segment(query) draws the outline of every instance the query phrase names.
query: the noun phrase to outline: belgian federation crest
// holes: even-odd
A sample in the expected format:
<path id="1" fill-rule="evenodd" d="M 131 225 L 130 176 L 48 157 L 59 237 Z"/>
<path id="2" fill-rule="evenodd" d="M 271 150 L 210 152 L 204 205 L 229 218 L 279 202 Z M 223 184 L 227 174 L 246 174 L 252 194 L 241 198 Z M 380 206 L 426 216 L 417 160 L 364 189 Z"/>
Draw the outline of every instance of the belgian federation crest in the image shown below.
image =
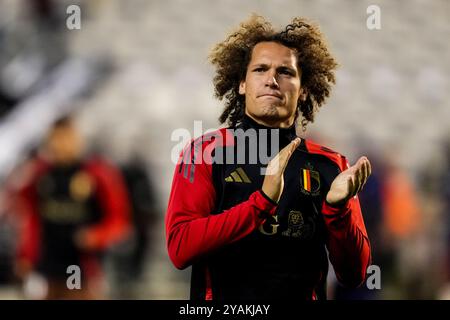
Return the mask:
<path id="1" fill-rule="evenodd" d="M 302 168 L 300 172 L 300 178 L 301 192 L 307 195 L 311 195 L 315 196 L 319 194 L 320 192 L 320 173 L 309 168 Z"/>

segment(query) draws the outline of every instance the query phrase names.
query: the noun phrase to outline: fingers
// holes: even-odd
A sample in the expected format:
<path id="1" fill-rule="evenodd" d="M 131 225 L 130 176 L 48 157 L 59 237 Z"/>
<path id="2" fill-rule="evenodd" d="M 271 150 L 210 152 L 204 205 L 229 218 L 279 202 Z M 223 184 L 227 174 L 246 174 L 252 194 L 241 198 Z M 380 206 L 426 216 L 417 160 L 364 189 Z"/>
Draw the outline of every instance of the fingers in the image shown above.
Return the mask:
<path id="1" fill-rule="evenodd" d="M 361 187 L 361 191 L 362 190 L 366 183 L 368 179 L 371 174 L 371 165 L 369 159 L 366 157 L 364 157 L 364 177 L 363 182 Z"/>
<path id="2" fill-rule="evenodd" d="M 286 157 L 290 158 L 290 157 L 293 152 L 298 146 L 300 143 L 301 139 L 297 137 L 297 138 L 293 140 L 285 147 L 279 152 L 279 155 L 282 157 Z"/>
<path id="3" fill-rule="evenodd" d="M 363 166 L 364 172 L 363 170 L 364 175 L 364 179 L 362 184 L 361 189 L 362 190 L 366 183 L 370 175 L 370 163 L 368 159 L 366 157 Z"/>
<path id="4" fill-rule="evenodd" d="M 359 193 L 363 188 L 367 181 L 371 173 L 371 167 L 370 162 L 367 157 L 364 156 L 359 159 L 356 165 L 355 174 L 356 185 L 355 186 L 356 191 L 355 194 Z"/>
<path id="5" fill-rule="evenodd" d="M 355 182 L 354 189 L 352 195 L 353 196 L 359 192 L 362 186 L 363 182 L 363 165 L 362 165 L 356 170 L 355 175 Z"/>
<path id="6" fill-rule="evenodd" d="M 367 178 L 368 177 L 371 175 L 372 171 L 371 164 L 369 160 L 367 159 L 368 174 Z"/>
<path id="7" fill-rule="evenodd" d="M 348 179 L 348 193 L 350 196 L 349 198 L 353 197 L 355 193 L 355 177 L 351 175 L 350 175 Z"/>
<path id="8" fill-rule="evenodd" d="M 280 165 L 281 170 L 280 174 L 282 175 L 284 172 L 286 168 L 290 158 L 294 152 L 295 150 L 299 145 L 301 140 L 300 138 L 296 138 L 287 145 L 280 153 L 282 153 L 282 159 Z"/>
<path id="9" fill-rule="evenodd" d="M 283 171 L 284 171 L 291 156 L 294 152 L 297 147 L 299 146 L 301 139 L 297 137 L 297 138 L 292 141 L 284 148 L 279 152 L 283 154 L 282 158 L 284 159 L 281 162 L 281 167 Z"/>
<path id="10" fill-rule="evenodd" d="M 269 163 L 265 173 L 266 177 L 264 179 L 262 189 L 264 193 L 277 203 L 280 198 L 283 191 L 284 185 L 283 174 L 289 160 L 291 156 L 300 143 L 300 138 L 297 138 L 280 151 Z"/>
<path id="11" fill-rule="evenodd" d="M 285 147 L 270 161 L 267 169 L 266 174 L 272 175 L 273 174 L 283 174 L 284 171 L 291 156 L 295 150 L 299 145 L 301 140 L 300 138 L 297 138 L 292 141 Z"/>

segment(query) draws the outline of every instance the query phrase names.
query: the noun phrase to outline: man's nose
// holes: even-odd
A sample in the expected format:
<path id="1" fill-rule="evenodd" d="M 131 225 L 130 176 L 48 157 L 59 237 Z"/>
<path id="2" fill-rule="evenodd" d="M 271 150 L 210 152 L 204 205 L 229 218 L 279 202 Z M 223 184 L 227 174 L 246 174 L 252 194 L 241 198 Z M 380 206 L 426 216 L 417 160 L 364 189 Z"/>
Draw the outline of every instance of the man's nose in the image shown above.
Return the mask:
<path id="1" fill-rule="evenodd" d="M 279 88 L 279 85 L 277 81 L 276 73 L 274 72 L 268 72 L 268 75 L 266 81 L 266 86 L 267 86 L 271 88 Z"/>

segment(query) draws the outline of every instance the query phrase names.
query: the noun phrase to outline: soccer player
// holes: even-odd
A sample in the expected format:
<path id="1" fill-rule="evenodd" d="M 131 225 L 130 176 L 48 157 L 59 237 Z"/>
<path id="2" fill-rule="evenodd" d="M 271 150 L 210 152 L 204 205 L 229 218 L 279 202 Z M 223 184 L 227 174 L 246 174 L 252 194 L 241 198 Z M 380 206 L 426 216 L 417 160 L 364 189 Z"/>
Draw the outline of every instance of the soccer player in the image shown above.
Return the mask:
<path id="1" fill-rule="evenodd" d="M 22 227 L 18 245 L 17 274 L 25 280 L 32 274 L 38 274 L 44 278 L 46 290 L 42 293 L 43 297 L 31 297 L 51 299 L 95 299 L 104 298 L 102 256 L 107 248 L 123 239 L 129 231 L 129 201 L 126 187 L 118 170 L 106 161 L 98 157 L 86 158 L 82 156 L 82 140 L 72 120 L 66 117 L 57 121 L 50 131 L 46 140 L 43 154 L 36 157 L 27 164 L 22 184 L 16 188 L 17 209 L 22 219 Z M 72 275 L 77 276 L 77 270 L 79 279 L 68 279 Z"/>
<path id="2" fill-rule="evenodd" d="M 192 265 L 191 299 L 325 299 L 328 267 L 327 249 L 338 280 L 345 286 L 357 287 L 365 280 L 366 270 L 371 260 L 371 250 L 357 195 L 364 185 L 371 172 L 369 160 L 362 156 L 353 166 L 340 154 L 296 135 L 296 124 L 300 122 L 303 127 L 314 120 L 314 114 L 328 96 L 335 79 L 334 70 L 337 65 L 328 48 L 318 27 L 301 18 L 296 18 L 280 32 L 261 16 L 253 16 L 222 42 L 216 45 L 209 58 L 216 69 L 214 80 L 216 97 L 226 100 L 226 107 L 219 119 L 221 123 L 227 122 L 228 126 L 194 140 L 182 152 L 175 170 L 166 218 L 166 231 L 169 256 L 176 267 L 182 269 Z M 272 155 L 270 162 L 265 161 L 264 155 Z"/>

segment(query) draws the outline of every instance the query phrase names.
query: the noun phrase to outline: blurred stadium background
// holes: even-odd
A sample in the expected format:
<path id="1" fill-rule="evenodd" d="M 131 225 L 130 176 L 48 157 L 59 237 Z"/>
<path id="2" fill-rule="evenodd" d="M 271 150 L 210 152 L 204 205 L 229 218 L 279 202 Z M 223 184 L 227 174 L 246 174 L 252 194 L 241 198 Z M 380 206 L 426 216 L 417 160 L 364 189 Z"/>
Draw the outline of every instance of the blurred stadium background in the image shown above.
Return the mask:
<path id="1" fill-rule="evenodd" d="M 450 2 L 445 0 L 381 1 L 322 0 L 312 1 L 288 0 L 249 0 L 207 1 L 183 0 L 156 1 L 146 0 L 54 0 L 0 0 L 0 247 L 0 299 L 21 299 L 21 287 L 11 274 L 15 243 L 14 214 L 8 205 L 8 182 L 23 162 L 38 146 L 52 122 L 64 114 L 73 114 L 90 149 L 100 151 L 119 166 L 139 158 L 153 188 L 152 208 L 158 217 L 151 227 L 143 276 L 129 295 L 121 289 L 117 275 L 106 267 L 110 298 L 169 299 L 188 299 L 190 270 L 177 271 L 167 257 L 164 239 L 164 217 L 174 166 L 170 159 L 171 150 L 180 141 L 171 141 L 171 132 L 180 127 L 193 132 L 194 120 L 203 120 L 203 130 L 217 127 L 222 105 L 213 98 L 212 69 L 207 60 L 210 48 L 253 12 L 264 15 L 277 26 L 286 25 L 293 16 L 305 16 L 319 24 L 340 64 L 336 85 L 331 97 L 305 135 L 346 155 L 352 162 L 364 153 L 372 160 L 374 173 L 361 197 L 365 216 L 374 249 L 374 262 L 381 267 L 381 290 L 346 292 L 341 296 L 376 299 L 449 299 L 450 133 Z M 81 30 L 68 30 L 66 9 L 71 3 L 81 7 Z M 381 9 L 381 30 L 368 30 L 366 7 L 376 3 Z M 330 295 L 338 297 L 333 278 L 330 274 Z"/>

